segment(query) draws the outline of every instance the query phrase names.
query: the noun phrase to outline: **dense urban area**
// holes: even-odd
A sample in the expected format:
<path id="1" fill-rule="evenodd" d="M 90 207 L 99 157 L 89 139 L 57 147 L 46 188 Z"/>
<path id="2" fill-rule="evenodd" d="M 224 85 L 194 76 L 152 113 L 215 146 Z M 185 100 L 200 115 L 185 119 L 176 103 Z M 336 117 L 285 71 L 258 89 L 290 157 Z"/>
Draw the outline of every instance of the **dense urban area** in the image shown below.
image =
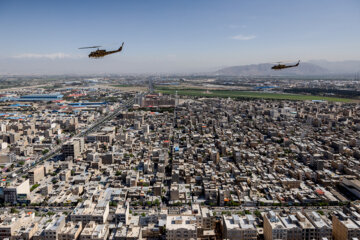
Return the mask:
<path id="1" fill-rule="evenodd" d="M 0 203 L 0 239 L 56 239 L 60 240 L 81 239 L 103 240 L 142 239 L 194 239 L 209 240 L 222 239 L 267 240 L 278 239 L 301 240 L 360 239 L 360 80 L 351 76 L 318 78 L 256 77 L 250 78 L 215 76 L 114 76 L 105 77 L 71 76 L 4 76 L 0 78 L 0 164 L 1 172 Z"/>

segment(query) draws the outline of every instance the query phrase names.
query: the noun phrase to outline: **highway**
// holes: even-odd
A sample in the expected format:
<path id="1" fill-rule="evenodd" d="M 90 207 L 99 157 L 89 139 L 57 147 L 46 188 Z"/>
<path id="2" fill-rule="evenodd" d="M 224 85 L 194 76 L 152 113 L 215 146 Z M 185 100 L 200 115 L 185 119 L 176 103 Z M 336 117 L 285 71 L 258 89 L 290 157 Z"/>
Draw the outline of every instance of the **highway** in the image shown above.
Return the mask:
<path id="1" fill-rule="evenodd" d="M 131 107 L 134 103 L 134 98 L 131 98 L 131 99 L 122 104 L 119 108 L 116 109 L 111 113 L 107 115 L 91 125 L 85 130 L 84 130 L 70 138 L 68 141 L 70 141 L 75 138 L 80 137 L 84 137 L 88 135 L 90 133 L 95 131 L 99 128 L 106 122 L 116 117 L 120 112 L 125 110 Z M 13 172 L 17 175 L 7 179 L 7 181 L 11 182 L 22 175 L 35 167 L 40 164 L 52 158 L 58 154 L 61 151 L 63 144 L 60 144 L 38 159 L 29 167 L 25 166 L 20 168 Z"/>

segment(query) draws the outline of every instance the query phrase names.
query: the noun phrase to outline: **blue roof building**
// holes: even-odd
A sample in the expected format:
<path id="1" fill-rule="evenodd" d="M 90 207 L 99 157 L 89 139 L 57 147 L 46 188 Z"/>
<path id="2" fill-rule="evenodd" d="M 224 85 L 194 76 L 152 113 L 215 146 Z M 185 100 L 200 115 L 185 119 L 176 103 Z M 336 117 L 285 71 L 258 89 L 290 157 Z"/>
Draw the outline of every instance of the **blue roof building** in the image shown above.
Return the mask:
<path id="1" fill-rule="evenodd" d="M 53 94 L 34 94 L 21 96 L 21 97 L 15 100 L 16 101 L 51 101 L 62 100 L 63 96 L 62 94 L 55 93 Z"/>
<path id="2" fill-rule="evenodd" d="M 79 102 L 75 103 L 70 103 L 67 105 L 74 107 L 81 107 L 94 106 L 98 106 L 105 105 L 108 103 L 106 102 Z"/>

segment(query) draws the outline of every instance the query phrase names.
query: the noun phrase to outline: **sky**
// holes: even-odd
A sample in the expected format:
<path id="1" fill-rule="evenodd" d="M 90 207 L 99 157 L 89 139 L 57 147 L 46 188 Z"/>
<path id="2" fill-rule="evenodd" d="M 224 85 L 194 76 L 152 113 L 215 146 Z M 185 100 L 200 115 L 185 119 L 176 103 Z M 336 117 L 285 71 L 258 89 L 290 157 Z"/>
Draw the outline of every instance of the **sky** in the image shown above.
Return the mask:
<path id="1" fill-rule="evenodd" d="M 324 59 L 331 61 L 360 60 L 360 0 L 354 0 L 242 0 L 130 0 L 104 1 L 80 0 L 76 1 L 0 0 L 0 74 L 78 74 L 143 73 L 177 73 L 214 71 L 222 67 L 269 62 Z M 126 42 L 122 53 L 110 55 L 102 59 L 88 59 L 89 50 L 79 50 L 78 47 L 100 45 L 105 49 L 112 50 L 118 48 L 122 42 Z"/>

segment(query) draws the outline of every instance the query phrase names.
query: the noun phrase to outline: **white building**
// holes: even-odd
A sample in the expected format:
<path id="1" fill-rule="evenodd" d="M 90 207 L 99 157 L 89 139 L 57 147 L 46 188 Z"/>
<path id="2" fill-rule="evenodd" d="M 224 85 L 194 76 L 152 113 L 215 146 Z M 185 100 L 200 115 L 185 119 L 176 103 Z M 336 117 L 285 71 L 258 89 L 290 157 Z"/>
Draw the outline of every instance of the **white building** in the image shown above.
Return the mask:
<path id="1" fill-rule="evenodd" d="M 226 239 L 233 240 L 238 239 L 249 240 L 253 240 L 257 239 L 257 230 L 255 224 L 255 218 L 251 215 L 242 216 L 234 215 L 229 216 L 223 215 L 224 237 Z"/>
<path id="2" fill-rule="evenodd" d="M 182 240 L 195 239 L 197 238 L 197 234 L 196 217 L 190 216 L 182 216 L 176 215 L 178 216 L 167 216 L 166 228 L 167 232 L 166 237 L 169 240 Z"/>

